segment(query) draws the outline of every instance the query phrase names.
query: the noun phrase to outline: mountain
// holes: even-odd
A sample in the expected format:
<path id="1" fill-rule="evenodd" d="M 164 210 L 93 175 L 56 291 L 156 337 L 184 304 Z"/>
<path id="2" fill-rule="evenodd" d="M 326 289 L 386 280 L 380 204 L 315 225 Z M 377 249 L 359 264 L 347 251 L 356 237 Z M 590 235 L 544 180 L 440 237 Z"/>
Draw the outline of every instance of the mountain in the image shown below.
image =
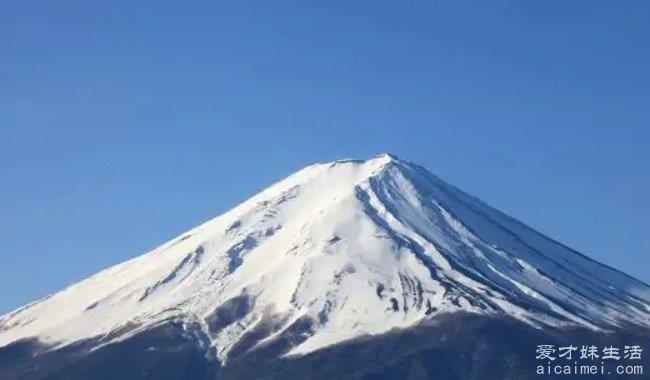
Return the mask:
<path id="1" fill-rule="evenodd" d="M 572 339 L 599 341 L 650 341 L 650 286 L 593 260 L 541 234 L 437 178 L 419 165 L 385 154 L 366 161 L 343 160 L 306 167 L 219 216 L 176 237 L 148 253 L 105 270 L 44 299 L 33 302 L 0 318 L 0 379 L 47 378 L 290 378 L 294 377 L 423 378 L 438 375 L 447 378 L 523 378 L 534 373 L 535 344 Z"/>

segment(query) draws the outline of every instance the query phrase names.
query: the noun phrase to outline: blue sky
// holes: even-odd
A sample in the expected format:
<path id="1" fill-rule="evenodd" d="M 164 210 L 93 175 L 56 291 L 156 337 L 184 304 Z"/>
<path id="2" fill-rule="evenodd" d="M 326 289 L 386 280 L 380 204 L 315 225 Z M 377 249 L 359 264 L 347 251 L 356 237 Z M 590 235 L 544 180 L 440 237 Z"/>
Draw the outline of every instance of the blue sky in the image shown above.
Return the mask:
<path id="1" fill-rule="evenodd" d="M 7 311 L 149 249 L 183 231 L 222 212 L 275 181 L 308 164 L 345 157 L 367 158 L 385 150 L 423 165 L 450 182 L 585 254 L 648 282 L 650 278 L 650 174 L 650 3 L 637 1 L 315 2 L 135 2 L 123 3 L 68 1 L 36 4 L 15 1 L 0 7 L 0 311 Z"/>

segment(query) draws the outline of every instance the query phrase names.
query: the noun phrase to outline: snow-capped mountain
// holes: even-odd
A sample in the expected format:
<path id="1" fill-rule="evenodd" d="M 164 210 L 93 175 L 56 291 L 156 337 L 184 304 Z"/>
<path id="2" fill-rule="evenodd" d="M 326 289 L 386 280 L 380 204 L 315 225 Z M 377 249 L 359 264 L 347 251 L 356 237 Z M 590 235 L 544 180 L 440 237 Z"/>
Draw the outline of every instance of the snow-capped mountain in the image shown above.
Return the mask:
<path id="1" fill-rule="evenodd" d="M 170 322 L 180 326 L 177 333 L 192 339 L 206 360 L 225 368 L 233 357 L 283 343 L 275 353 L 279 358 L 295 358 L 355 340 L 414 328 L 441 317 L 460 315 L 507 319 L 534 329 L 578 328 L 596 332 L 614 331 L 628 325 L 650 327 L 650 287 L 642 282 L 594 261 L 545 236 L 435 177 L 418 165 L 385 154 L 366 161 L 344 160 L 309 166 L 279 182 L 231 210 L 175 238 L 148 253 L 105 270 L 51 296 L 25 306 L 0 318 L 0 353 L 25 342 L 38 342 L 36 353 L 52 353 L 83 345 L 85 354 L 129 340 Z M 24 360 L 17 350 L 9 351 L 16 361 Z M 20 366 L 8 369 L 10 374 L 20 373 Z"/>

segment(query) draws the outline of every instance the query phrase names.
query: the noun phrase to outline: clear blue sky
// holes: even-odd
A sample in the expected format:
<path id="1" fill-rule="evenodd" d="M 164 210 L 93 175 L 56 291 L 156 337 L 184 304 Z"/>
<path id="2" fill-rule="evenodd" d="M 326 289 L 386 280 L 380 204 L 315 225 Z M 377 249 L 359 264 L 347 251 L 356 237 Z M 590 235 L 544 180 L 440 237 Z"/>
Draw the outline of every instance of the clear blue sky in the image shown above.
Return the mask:
<path id="1" fill-rule="evenodd" d="M 345 157 L 363 158 L 388 151 L 421 164 L 452 183 L 551 236 L 596 259 L 650 282 L 650 3 L 643 1 L 589 1 L 477 1 L 207 2 L 108 2 L 64 1 L 35 3 L 22 1 L 2 2 L 0 17 L 0 311 L 6 311 L 79 280 L 103 268 L 139 254 L 233 206 L 268 185 L 307 164 Z"/>

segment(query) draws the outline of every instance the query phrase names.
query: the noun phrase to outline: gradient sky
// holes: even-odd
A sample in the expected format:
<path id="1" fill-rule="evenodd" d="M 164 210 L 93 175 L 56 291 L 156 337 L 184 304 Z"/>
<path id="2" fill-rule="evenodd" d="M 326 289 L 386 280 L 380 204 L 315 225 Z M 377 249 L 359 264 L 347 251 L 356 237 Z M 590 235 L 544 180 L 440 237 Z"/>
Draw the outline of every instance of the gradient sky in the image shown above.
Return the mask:
<path id="1" fill-rule="evenodd" d="M 650 1 L 409 1 L 125 2 L 58 1 L 54 2 L 5 1 L 0 7 L 0 313 L 62 288 L 106 267 L 139 254 L 241 202 L 249 196 L 307 164 L 346 157 L 367 158 L 385 150 L 422 165 L 448 181 L 585 254 L 648 282 L 650 275 Z"/>

